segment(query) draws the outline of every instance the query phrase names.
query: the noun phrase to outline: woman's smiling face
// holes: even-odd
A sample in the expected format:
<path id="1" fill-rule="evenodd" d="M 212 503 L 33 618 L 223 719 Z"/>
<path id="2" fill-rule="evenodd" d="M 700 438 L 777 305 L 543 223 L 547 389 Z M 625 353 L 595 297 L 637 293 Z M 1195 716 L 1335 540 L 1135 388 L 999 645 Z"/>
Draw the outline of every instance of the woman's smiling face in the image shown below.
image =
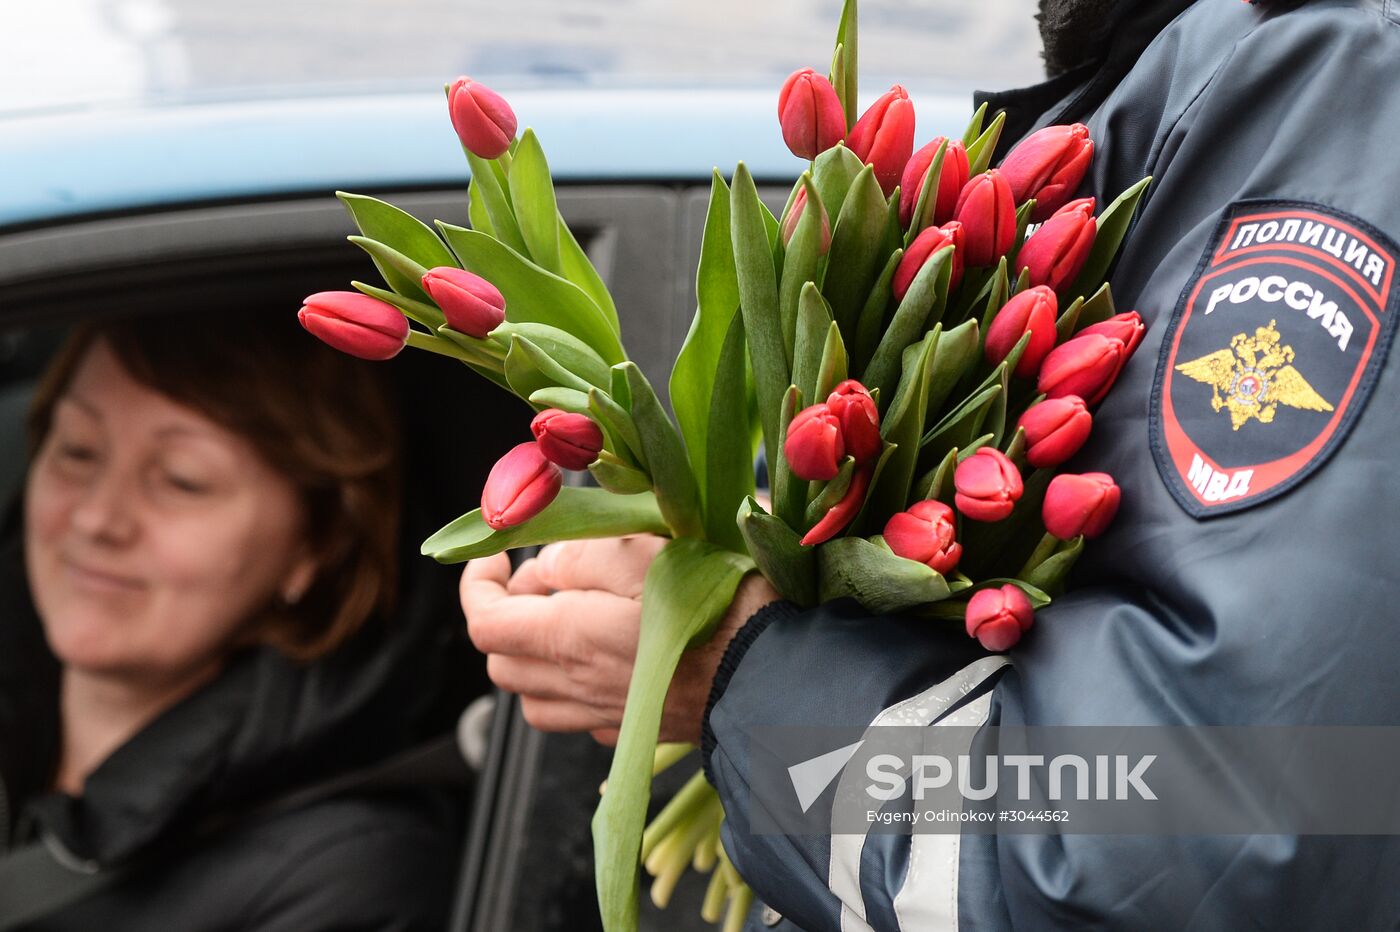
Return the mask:
<path id="1" fill-rule="evenodd" d="M 25 556 L 31 590 L 51 648 L 64 664 L 105 675 L 178 678 L 216 665 L 247 631 L 257 614 L 282 592 L 294 596 L 306 588 L 316 568 L 303 543 L 303 505 L 292 482 L 265 462 L 244 438 L 131 378 L 105 343 L 98 341 L 87 351 L 55 407 L 50 428 L 32 463 L 25 490 Z"/>

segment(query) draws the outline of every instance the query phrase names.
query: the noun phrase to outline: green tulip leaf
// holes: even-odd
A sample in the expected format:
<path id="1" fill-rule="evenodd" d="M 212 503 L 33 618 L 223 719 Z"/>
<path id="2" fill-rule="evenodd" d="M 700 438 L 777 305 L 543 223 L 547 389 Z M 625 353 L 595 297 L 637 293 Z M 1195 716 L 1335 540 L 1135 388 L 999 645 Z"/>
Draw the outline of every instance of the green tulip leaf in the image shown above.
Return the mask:
<path id="1" fill-rule="evenodd" d="M 676 537 L 701 537 L 703 533 L 699 491 L 682 439 L 644 375 L 634 362 L 628 361 L 616 366 L 625 374 L 631 395 L 631 415 L 644 452 L 644 459 L 652 477 L 658 505 Z"/>
<path id="2" fill-rule="evenodd" d="M 590 347 L 609 365 L 615 365 L 626 358 L 621 342 L 606 316 L 586 293 L 576 285 L 542 268 L 483 233 L 440 223 L 440 229 L 465 268 L 490 280 L 506 299 L 507 319 L 516 322 L 536 322 L 556 327 L 573 335 Z"/>
<path id="3" fill-rule="evenodd" d="M 800 390 L 803 398 L 818 398 L 817 385 L 827 334 L 833 323 L 830 310 L 815 284 L 807 283 L 801 292 L 795 329 L 795 338 L 793 372 L 793 384 Z"/>
<path id="4" fill-rule="evenodd" d="M 625 459 L 624 451 L 645 470 L 649 468 L 641 437 L 629 411 L 616 400 L 615 393 L 610 395 L 597 389 L 588 391 L 589 412 L 615 441 L 614 450 Z"/>
<path id="5" fill-rule="evenodd" d="M 948 146 L 946 138 L 938 148 L 923 178 L 903 244 L 906 250 L 921 231 L 933 224 L 942 167 Z"/>
<path id="6" fill-rule="evenodd" d="M 941 337 L 941 328 L 936 326 L 920 343 L 910 347 L 903 376 L 881 425 L 881 434 L 885 441 L 895 447 L 884 464 L 879 476 L 873 477 L 870 491 L 860 517 L 868 521 L 872 515 L 880 519 L 905 509 L 920 453 L 919 439 L 925 418 L 932 362 L 935 357 L 935 348 Z"/>
<path id="7" fill-rule="evenodd" d="M 521 399 L 528 399 L 532 393 L 542 388 L 558 386 L 587 392 L 592 386 L 586 381 L 566 369 L 525 336 L 514 335 L 505 358 L 504 373 L 511 388 Z"/>
<path id="8" fill-rule="evenodd" d="M 560 387 L 547 387 L 535 391 L 528 397 L 528 401 L 539 410 L 552 408 L 593 417 L 589 407 L 589 397 L 587 393 L 572 389 Z"/>
<path id="9" fill-rule="evenodd" d="M 538 266 L 557 274 L 563 270 L 560 262 L 558 209 L 552 180 L 543 150 L 533 130 L 528 127 L 520 138 L 513 156 L 508 182 L 512 205 L 530 257 Z"/>
<path id="10" fill-rule="evenodd" d="M 1063 593 L 1069 573 L 1084 548 L 1084 539 L 1082 535 L 1061 544 L 1048 558 L 1037 563 L 1025 577 L 1024 581 L 1038 588 L 1053 598 Z"/>
<path id="11" fill-rule="evenodd" d="M 1074 328 L 1074 332 L 1082 331 L 1086 327 L 1106 321 L 1117 314 L 1109 285 L 1106 281 L 1090 298 L 1085 301 L 1080 311 Z"/>
<path id="12" fill-rule="evenodd" d="M 390 304 L 402 311 L 406 317 L 434 331 L 444 324 L 444 317 L 440 309 L 434 305 L 403 296 L 395 292 L 352 280 L 352 287 L 364 294 Z"/>
<path id="13" fill-rule="evenodd" d="M 516 548 L 540 545 L 562 540 L 609 537 L 645 533 L 665 535 L 668 529 L 652 495 L 618 496 L 601 489 L 565 486 L 551 503 L 537 515 L 518 525 L 494 531 L 482 519 L 480 509 L 474 510 L 448 524 L 423 542 L 421 553 L 443 564 L 458 563 Z"/>
<path id="14" fill-rule="evenodd" d="M 1067 290 L 1066 294 L 1083 296 L 1093 294 L 1104 282 L 1122 241 L 1128 232 L 1137 205 L 1152 179 L 1149 175 L 1124 191 L 1097 219 L 1097 232 L 1088 257 L 1077 278 Z"/>
<path id="15" fill-rule="evenodd" d="M 1060 314 L 1056 321 L 1056 344 L 1062 343 L 1070 338 L 1078 328 L 1078 321 L 1082 313 L 1085 303 L 1083 297 L 1076 297 Z"/>
<path id="16" fill-rule="evenodd" d="M 982 131 L 988 106 L 985 101 L 978 107 L 970 121 L 962 137 L 962 141 L 965 148 L 971 146 L 980 135 Z"/>
<path id="17" fill-rule="evenodd" d="M 796 385 L 788 387 L 784 394 L 779 414 L 779 430 L 777 440 L 778 459 L 768 461 L 768 466 L 774 513 L 792 528 L 799 526 L 805 512 L 809 487 L 808 481 L 800 479 L 792 473 L 784 451 L 788 426 L 796 414 L 803 408 L 803 394 Z"/>
<path id="18" fill-rule="evenodd" d="M 986 130 L 980 133 L 976 140 L 966 146 L 969 163 L 969 177 L 975 177 L 988 169 L 1006 120 L 1006 113 L 1002 111 L 997 113 Z"/>
<path id="19" fill-rule="evenodd" d="M 952 505 L 954 496 L 953 473 L 959 460 L 959 452 L 957 448 L 951 448 L 935 468 L 930 470 L 915 482 L 911 498 L 913 501 L 936 500 Z"/>
<path id="20" fill-rule="evenodd" d="M 602 488 L 619 495 L 632 495 L 653 491 L 651 478 L 644 472 L 606 450 L 602 450 L 596 460 L 587 469 Z"/>
<path id="21" fill-rule="evenodd" d="M 780 326 L 789 369 L 794 367 L 794 343 L 797 324 L 799 298 L 805 292 L 807 284 L 816 282 L 819 268 L 823 255 L 821 250 L 822 230 L 822 210 L 818 196 L 808 174 L 804 173 L 799 183 L 807 192 L 807 198 L 800 218 L 785 251 L 780 277 L 779 294 Z"/>
<path id="22" fill-rule="evenodd" d="M 573 375 L 592 385 L 606 390 L 610 384 L 609 366 L 584 342 L 566 331 L 550 325 L 534 322 L 518 322 L 505 321 L 491 332 L 491 338 L 508 346 L 513 336 L 524 337 L 541 349 L 545 354 Z"/>
<path id="23" fill-rule="evenodd" d="M 741 162 L 735 172 L 732 184 L 730 217 L 733 248 L 743 321 L 756 388 L 759 413 L 762 424 L 767 462 L 774 465 L 781 454 L 776 444 L 779 433 L 778 419 L 783 395 L 790 383 L 790 372 L 779 321 L 777 278 L 772 259 L 772 242 L 769 238 L 768 225 L 771 215 L 761 202 L 749 169 Z"/>
<path id="24" fill-rule="evenodd" d="M 950 277 L 953 247 L 945 246 L 932 255 L 919 270 L 886 329 L 864 374 L 866 388 L 879 387 L 883 393 L 893 391 L 901 374 L 900 370 L 904 349 L 916 342 L 931 325 L 937 325 L 945 304 Z"/>
<path id="25" fill-rule="evenodd" d="M 825 400 L 832 392 L 836 386 L 848 378 L 848 359 L 839 328 L 833 320 L 828 326 L 812 398 Z"/>
<path id="26" fill-rule="evenodd" d="M 473 181 L 468 188 L 468 214 L 470 227 L 493 237 L 497 237 L 495 227 L 486 208 L 486 204 L 481 192 L 481 186 Z"/>
<path id="27" fill-rule="evenodd" d="M 816 493 L 808 505 L 802 526 L 804 531 L 811 528 L 833 507 L 840 502 L 848 490 L 855 472 L 856 465 L 853 457 L 848 455 L 842 461 L 836 477 L 820 484 L 820 491 Z"/>
<path id="28" fill-rule="evenodd" d="M 833 228 L 827 270 L 822 290 L 844 335 L 854 336 L 856 322 L 874 281 L 882 268 L 889 251 L 880 251 L 887 224 L 887 204 L 871 167 L 867 165 L 854 180 Z"/>
<path id="29" fill-rule="evenodd" d="M 669 379 L 670 400 L 702 489 L 707 488 L 710 412 L 716 377 L 727 336 L 739 307 L 739 292 L 730 227 L 730 193 L 719 172 L 714 171 L 697 275 L 697 308 Z"/>
<path id="30" fill-rule="evenodd" d="M 778 517 L 768 514 L 754 498 L 748 496 L 741 504 L 737 518 L 737 523 L 749 551 L 762 573 L 783 597 L 804 606 L 815 606 L 817 599 L 816 577 L 817 567 L 817 550 L 800 545 L 800 535 Z"/>
<path id="31" fill-rule="evenodd" d="M 856 178 L 865 167 L 861 160 L 842 143 L 820 154 L 813 163 L 812 173 L 813 181 L 829 219 L 838 217 L 851 187 Z"/>
<path id="32" fill-rule="evenodd" d="M 364 237 L 382 243 L 426 269 L 444 266 L 457 267 L 456 259 L 434 230 L 403 210 L 375 198 L 341 191 L 336 195 L 346 206 Z"/>
<path id="33" fill-rule="evenodd" d="M 683 650 L 708 638 L 729 607 L 742 577 L 755 566 L 751 558 L 693 539 L 681 537 L 667 544 L 648 568 L 644 584 L 638 646 L 621 727 L 604 794 L 592 819 L 598 901 L 604 927 L 610 930 L 637 929 L 639 909 L 639 857 L 651 790 L 652 768 L 664 701 Z"/>
<path id="34" fill-rule="evenodd" d="M 490 229 L 480 231 L 497 240 L 505 246 L 524 257 L 528 256 L 528 249 L 511 206 L 506 179 L 495 161 L 483 159 L 465 150 L 471 172 L 471 186 L 477 189 L 490 222 Z"/>
<path id="35" fill-rule="evenodd" d="M 856 0 L 844 0 L 835 42 L 838 68 L 834 66 L 832 83 L 843 106 L 848 133 L 857 120 L 858 78 L 858 17 Z"/>
<path id="36" fill-rule="evenodd" d="M 865 383 L 865 372 L 885 330 L 887 310 L 893 295 L 893 279 L 904 254 L 903 249 L 896 249 L 891 254 L 870 292 L 859 316 L 853 353 L 852 371 Z"/>
<path id="37" fill-rule="evenodd" d="M 995 522 L 962 521 L 960 536 L 964 549 L 960 570 L 976 580 L 1013 576 L 1023 566 L 1044 535 L 1041 513 L 1045 492 L 1054 473 L 1054 469 L 1037 469 L 1023 477 L 1023 494 L 1008 518 Z"/>
<path id="38" fill-rule="evenodd" d="M 417 302 L 432 304 L 431 299 L 420 283 L 428 269 L 411 258 L 376 240 L 365 237 L 351 235 L 348 240 L 361 248 L 369 255 L 389 286 L 396 292 Z"/>
<path id="39" fill-rule="evenodd" d="M 730 326 L 715 370 L 707 434 L 725 440 L 708 446 L 701 490 L 707 540 L 737 552 L 743 552 L 745 546 L 734 517 L 740 502 L 755 490 L 755 447 L 746 437 L 736 436 L 731 426 L 744 422 L 748 414 L 744 375 L 746 348 L 742 317 L 736 314 L 731 316 Z"/>
<path id="40" fill-rule="evenodd" d="M 819 596 L 823 602 L 845 597 L 855 598 L 867 611 L 882 614 L 904 611 L 913 607 L 946 599 L 951 593 L 945 577 L 923 564 L 897 556 L 878 535 L 873 541 L 858 537 L 837 538 L 819 548 Z"/>
<path id="41" fill-rule="evenodd" d="M 582 289 L 602 312 L 614 332 L 620 334 L 620 323 L 614 300 L 600 275 L 587 254 L 580 245 L 563 217 L 558 216 L 559 262 L 561 275 Z"/>

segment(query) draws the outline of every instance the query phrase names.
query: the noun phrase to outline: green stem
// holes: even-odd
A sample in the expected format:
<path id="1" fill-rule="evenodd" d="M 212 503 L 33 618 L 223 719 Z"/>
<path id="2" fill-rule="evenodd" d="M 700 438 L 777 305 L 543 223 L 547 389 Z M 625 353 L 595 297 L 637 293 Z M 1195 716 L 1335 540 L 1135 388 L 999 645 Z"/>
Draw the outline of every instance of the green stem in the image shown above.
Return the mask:
<path id="1" fill-rule="evenodd" d="M 1059 539 L 1046 532 L 1031 555 L 1015 576 L 1019 579 L 1026 579 L 1033 570 L 1052 555 L 1061 542 Z"/>

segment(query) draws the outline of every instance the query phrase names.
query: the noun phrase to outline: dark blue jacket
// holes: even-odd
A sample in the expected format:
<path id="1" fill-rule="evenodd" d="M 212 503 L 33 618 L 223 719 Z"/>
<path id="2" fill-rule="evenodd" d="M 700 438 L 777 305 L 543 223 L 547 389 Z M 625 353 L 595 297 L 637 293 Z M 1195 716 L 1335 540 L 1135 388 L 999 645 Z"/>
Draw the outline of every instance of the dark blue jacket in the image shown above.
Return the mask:
<path id="1" fill-rule="evenodd" d="M 869 614 L 850 601 L 803 611 L 780 601 L 754 616 L 733 642 L 717 679 L 705 728 L 706 767 L 730 814 L 723 842 L 759 898 L 806 930 L 1077 929 L 1372 929 L 1400 924 L 1400 839 L 1388 836 L 894 835 L 819 837 L 761 835 L 747 830 L 752 728 L 774 724 L 861 725 L 895 719 L 937 722 L 955 696 L 967 695 L 966 716 L 993 724 L 1400 724 L 1400 625 L 1394 607 L 1400 593 L 1400 370 L 1387 359 L 1394 328 L 1396 239 L 1400 233 L 1400 5 L 1393 0 L 1329 0 L 1251 5 L 1234 0 L 1119 3 L 1104 60 L 1043 86 L 991 98 L 1011 110 L 1012 139 L 1039 125 L 1078 120 L 1089 124 L 1098 152 L 1084 191 L 1104 202 L 1146 174 L 1155 178 L 1111 279 L 1118 308 L 1140 310 L 1149 333 L 1096 416 L 1094 435 L 1065 470 L 1109 472 L 1123 488 L 1123 506 L 1110 531 L 1087 546 L 1068 594 L 1047 607 L 1005 664 L 978 650 L 955 623 Z M 1254 352 L 1259 381 L 1244 379 L 1234 361 Z"/>

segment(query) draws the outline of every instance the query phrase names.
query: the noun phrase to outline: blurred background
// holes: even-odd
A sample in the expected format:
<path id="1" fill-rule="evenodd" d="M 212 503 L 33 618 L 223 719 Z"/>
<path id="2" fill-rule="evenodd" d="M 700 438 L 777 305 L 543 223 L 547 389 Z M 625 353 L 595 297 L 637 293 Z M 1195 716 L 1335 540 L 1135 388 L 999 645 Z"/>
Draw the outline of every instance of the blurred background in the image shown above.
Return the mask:
<path id="1" fill-rule="evenodd" d="M 508 87 L 760 87 L 771 93 L 790 71 L 807 65 L 825 72 L 841 0 L 712 0 L 705 4 L 654 0 L 519 0 L 494 4 L 476 0 L 248 0 L 215 4 L 205 0 L 2 0 L 0 12 L 0 112 L 108 104 L 126 101 L 259 96 L 295 91 L 300 94 L 381 90 L 402 91 L 437 85 L 461 73 Z M 913 92 L 964 93 L 976 85 L 990 89 L 1032 84 L 1042 78 L 1032 0 L 866 0 L 861 5 L 862 90 L 873 96 L 898 79 Z"/>

